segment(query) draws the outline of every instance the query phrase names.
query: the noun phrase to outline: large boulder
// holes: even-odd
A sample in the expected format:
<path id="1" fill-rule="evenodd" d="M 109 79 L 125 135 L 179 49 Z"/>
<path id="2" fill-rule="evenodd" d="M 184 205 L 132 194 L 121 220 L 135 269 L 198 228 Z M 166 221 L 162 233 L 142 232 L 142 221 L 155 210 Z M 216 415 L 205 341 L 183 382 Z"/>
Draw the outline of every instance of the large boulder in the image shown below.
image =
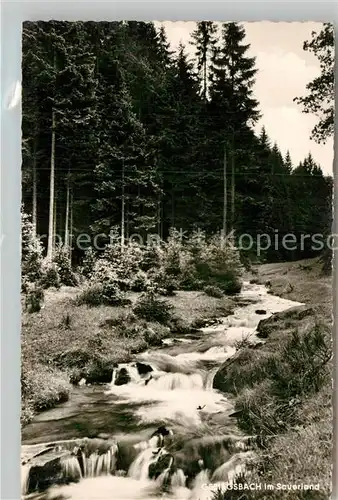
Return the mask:
<path id="1" fill-rule="evenodd" d="M 157 479 L 166 469 L 170 468 L 173 464 L 173 457 L 172 455 L 168 453 L 164 453 L 159 448 L 158 452 L 155 452 L 154 451 L 154 455 L 157 453 L 158 455 L 158 459 L 154 462 L 149 465 L 149 478 L 152 479 Z"/>
<path id="2" fill-rule="evenodd" d="M 271 333 L 276 330 L 276 328 L 279 323 L 281 324 L 286 321 L 300 321 L 309 316 L 311 316 L 314 314 L 314 310 L 312 308 L 305 305 L 300 306 L 296 306 L 287 310 L 273 314 L 270 318 L 262 319 L 257 326 L 257 337 L 265 339 L 268 338 Z"/>
<path id="3" fill-rule="evenodd" d="M 66 484 L 70 481 L 75 481 L 83 477 L 91 476 L 91 469 L 96 470 L 97 476 L 101 473 L 109 473 L 114 470 L 118 448 L 114 439 L 84 438 L 82 439 L 46 443 L 35 445 L 23 445 L 21 454 L 22 476 L 22 494 L 25 495 L 37 491 L 43 491 L 55 484 Z M 105 455 L 102 460 L 100 455 Z"/>
<path id="4" fill-rule="evenodd" d="M 126 368 L 121 368 L 118 372 L 115 381 L 115 385 L 119 386 L 122 385 L 128 384 L 131 380 L 131 378 Z"/>
<path id="5" fill-rule="evenodd" d="M 150 365 L 139 362 L 136 362 L 136 365 L 139 375 L 145 375 L 153 371 L 153 369 Z"/>
<path id="6" fill-rule="evenodd" d="M 234 366 L 239 366 L 249 361 L 251 356 L 249 349 L 241 349 L 235 353 L 232 357 L 226 360 L 220 367 L 217 371 L 214 377 L 213 382 L 213 388 L 221 391 L 225 393 L 233 393 L 233 378 L 230 374 L 232 371 Z"/>

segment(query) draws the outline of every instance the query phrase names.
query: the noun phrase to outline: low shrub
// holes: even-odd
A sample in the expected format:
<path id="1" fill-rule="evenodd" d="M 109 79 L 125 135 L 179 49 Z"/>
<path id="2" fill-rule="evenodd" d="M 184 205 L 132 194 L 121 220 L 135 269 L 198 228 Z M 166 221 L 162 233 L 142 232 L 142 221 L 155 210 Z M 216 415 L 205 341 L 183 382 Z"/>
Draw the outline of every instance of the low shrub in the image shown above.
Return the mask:
<path id="1" fill-rule="evenodd" d="M 123 311 L 116 317 L 112 318 L 108 318 L 103 322 L 99 325 L 103 328 L 110 328 L 121 325 L 122 324 L 127 324 L 134 323 L 137 319 L 136 315 L 131 311 Z"/>
<path id="2" fill-rule="evenodd" d="M 71 329 L 72 323 L 72 317 L 68 311 L 62 318 L 62 319 L 60 324 L 61 328 L 64 328 L 68 330 Z"/>
<path id="3" fill-rule="evenodd" d="M 121 323 L 117 326 L 115 327 L 115 331 L 119 338 L 133 339 L 142 337 L 144 332 L 146 328 L 146 324 L 137 322 L 134 322 L 130 323 Z"/>
<path id="4" fill-rule="evenodd" d="M 140 292 L 144 291 L 148 288 L 147 287 L 151 285 L 151 283 L 145 271 L 139 270 L 135 275 L 130 281 L 130 290 L 136 292 Z"/>
<path id="5" fill-rule="evenodd" d="M 264 380 L 269 378 L 271 374 L 270 370 L 271 360 L 277 357 L 277 363 L 279 359 L 278 353 L 267 352 L 263 350 L 259 351 L 251 349 L 247 346 L 242 345 L 234 357 L 225 362 L 221 369 L 216 374 L 214 380 L 214 387 L 224 392 L 228 392 L 237 395 L 245 388 L 250 388 Z"/>
<path id="6" fill-rule="evenodd" d="M 61 352 L 54 356 L 53 363 L 59 370 L 68 371 L 71 383 L 76 384 L 84 377 L 88 383 L 106 383 L 111 381 L 113 371 L 115 364 L 115 360 L 106 353 L 105 343 L 102 340 L 100 333 L 96 333 L 86 342 L 86 346 L 82 349 L 74 348 Z"/>
<path id="7" fill-rule="evenodd" d="M 221 298 L 224 296 L 223 292 L 220 288 L 216 286 L 209 285 L 204 288 L 204 293 L 209 296 L 212 297 L 217 298 Z"/>
<path id="8" fill-rule="evenodd" d="M 88 279 L 92 276 L 94 269 L 95 264 L 97 260 L 97 256 L 96 253 L 92 247 L 91 247 L 87 249 L 86 249 L 83 260 L 82 261 L 82 266 L 80 267 L 80 271 L 81 275 Z"/>
<path id="9" fill-rule="evenodd" d="M 144 338 L 148 345 L 153 347 L 162 345 L 162 339 L 164 339 L 170 332 L 171 331 L 165 328 L 159 323 L 151 323 L 153 324 L 148 324 L 147 328 L 144 330 L 143 334 Z"/>
<path id="10" fill-rule="evenodd" d="M 84 348 L 82 349 L 73 349 L 65 350 L 60 353 L 56 354 L 53 359 L 53 362 L 55 366 L 63 370 L 77 368 L 81 368 L 88 364 L 90 360 L 92 355 Z"/>
<path id="11" fill-rule="evenodd" d="M 153 290 L 149 290 L 143 293 L 137 300 L 133 307 L 133 311 L 135 315 L 147 321 L 152 321 L 157 322 L 162 324 L 166 324 L 170 321 L 172 313 L 173 306 L 167 302 L 163 300 L 159 300 Z"/>
<path id="12" fill-rule="evenodd" d="M 61 286 L 61 281 L 57 266 L 54 262 L 49 262 L 45 260 L 42 267 L 42 276 L 39 282 L 40 284 L 44 289 L 53 288 L 59 289 Z"/>
<path id="13" fill-rule="evenodd" d="M 211 279 L 211 281 L 216 283 L 222 289 L 224 293 L 228 295 L 232 295 L 240 293 L 242 286 L 241 282 L 239 279 L 236 271 L 232 269 L 228 269 L 228 270 L 219 275 L 213 276 Z"/>
<path id="14" fill-rule="evenodd" d="M 238 293 L 241 289 L 241 284 L 240 277 L 242 270 L 242 266 L 239 256 L 239 252 L 228 244 L 219 236 L 215 236 L 208 240 L 203 232 L 194 232 L 187 241 L 183 242 L 180 233 L 173 229 L 170 233 L 168 240 L 163 246 L 163 250 L 161 258 L 161 268 L 166 277 L 174 278 L 177 282 L 177 288 L 183 290 L 195 291 L 202 290 L 207 286 L 212 286 L 220 288 L 225 294 L 233 294 Z"/>
<path id="15" fill-rule="evenodd" d="M 38 286 L 34 285 L 33 285 L 26 290 L 25 304 L 25 308 L 29 313 L 33 313 L 40 312 L 41 309 L 44 302 L 44 292 L 42 288 Z"/>
<path id="16" fill-rule="evenodd" d="M 56 404 L 67 400 L 70 394 L 71 386 L 67 373 L 61 371 L 55 368 L 47 367 L 43 365 L 32 365 L 28 360 L 23 360 L 21 371 L 21 388 L 22 406 L 21 423 L 26 424 L 33 417 L 35 413 L 54 407 Z"/>
<path id="17" fill-rule="evenodd" d="M 145 319 L 141 320 L 131 311 L 121 313 L 117 318 L 106 320 L 101 326 L 114 329 L 114 333 L 120 338 L 127 339 L 143 339 L 150 346 L 157 346 L 162 344 L 161 340 L 170 333 L 170 329 L 166 327 L 158 322 L 147 322 Z"/>
<path id="18" fill-rule="evenodd" d="M 189 321 L 185 320 L 182 318 L 175 316 L 173 316 L 170 320 L 168 324 L 171 333 L 178 334 L 188 334 L 192 332 L 192 331 L 196 331 L 196 328 L 195 328 L 191 325 Z"/>
<path id="19" fill-rule="evenodd" d="M 175 295 L 175 290 L 179 289 L 179 284 L 178 280 L 174 277 L 167 274 L 164 268 L 157 269 L 153 268 L 148 272 L 148 278 L 153 287 L 156 288 L 157 292 L 162 295 L 171 296 Z"/>
<path id="20" fill-rule="evenodd" d="M 108 281 L 103 283 L 91 282 L 81 291 L 77 298 L 78 305 L 84 304 L 89 306 L 94 307 L 102 305 L 108 305 L 112 306 L 123 305 L 129 303 L 124 294 L 120 289 L 116 283 L 112 283 Z"/>
<path id="21" fill-rule="evenodd" d="M 62 246 L 58 246 L 55 250 L 53 261 L 56 265 L 60 279 L 61 284 L 67 286 L 74 287 L 78 285 L 79 281 L 75 273 L 73 272 L 69 255 L 69 253 L 66 248 Z"/>
<path id="22" fill-rule="evenodd" d="M 115 274 L 118 281 L 126 283 L 126 289 L 130 288 L 132 281 L 141 269 L 141 265 L 143 257 L 143 248 L 139 245 L 133 242 L 132 243 L 128 243 L 122 248 L 120 244 L 112 244 L 107 247 L 103 254 L 102 259 L 106 267 Z M 98 270 L 94 269 L 94 274 L 96 274 Z"/>
<path id="23" fill-rule="evenodd" d="M 83 304 L 87 305 L 91 307 L 99 306 L 104 303 L 103 300 L 103 288 L 102 284 L 96 283 L 85 287 L 80 293 L 77 298 L 78 306 Z"/>
<path id="24" fill-rule="evenodd" d="M 140 269 L 146 273 L 152 269 L 158 269 L 160 266 L 161 254 L 161 250 L 159 246 L 157 245 L 150 244 L 145 247 L 143 251 L 141 263 L 140 261 Z"/>
<path id="25" fill-rule="evenodd" d="M 238 421 L 239 426 L 246 432 L 254 434 L 273 435 L 285 431 L 288 406 L 281 402 L 273 395 L 272 384 L 270 380 L 266 380 L 249 388 L 244 389 L 237 398 L 235 408 L 239 412 Z"/>
<path id="26" fill-rule="evenodd" d="M 43 261 L 42 252 L 42 246 L 40 241 L 35 234 L 32 222 L 30 216 L 26 214 L 22 207 L 21 212 L 21 265 L 22 289 L 25 290 L 26 284 L 29 283 L 35 283 L 42 277 L 42 265 Z"/>
<path id="27" fill-rule="evenodd" d="M 302 337 L 297 330 L 293 332 L 291 338 L 287 341 L 283 347 L 280 355 L 280 359 L 271 360 L 269 368 L 270 375 L 274 382 L 274 392 L 279 396 L 285 398 L 311 394 L 318 392 L 330 378 L 329 362 L 332 356 L 331 343 L 328 342 L 328 332 L 319 325 L 307 332 Z"/>
<path id="28" fill-rule="evenodd" d="M 242 339 L 235 341 L 234 346 L 237 352 L 247 348 L 251 348 L 255 346 L 254 345 L 250 339 L 250 335 L 246 335 L 248 336 L 242 336 Z"/>

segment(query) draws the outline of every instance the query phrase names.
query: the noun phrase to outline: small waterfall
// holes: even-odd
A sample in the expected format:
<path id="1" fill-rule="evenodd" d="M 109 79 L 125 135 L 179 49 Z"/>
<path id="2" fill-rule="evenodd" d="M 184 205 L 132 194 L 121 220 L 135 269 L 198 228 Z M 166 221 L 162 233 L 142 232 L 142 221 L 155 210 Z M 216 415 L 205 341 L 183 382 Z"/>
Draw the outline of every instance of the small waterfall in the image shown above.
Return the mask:
<path id="1" fill-rule="evenodd" d="M 113 386 L 115 385 L 116 376 L 117 374 L 117 370 L 115 369 L 113 369 L 112 373 L 112 377 L 110 385 Z"/>
<path id="2" fill-rule="evenodd" d="M 203 470 L 198 474 L 193 482 L 193 490 L 200 490 L 204 485 L 209 483 L 210 482 L 209 471 L 207 470 Z"/>
<path id="3" fill-rule="evenodd" d="M 64 457 L 63 456 L 60 460 L 61 469 L 62 473 L 63 476 L 75 481 L 83 477 L 79 461 L 77 457 L 73 455 L 70 456 Z"/>
<path id="4" fill-rule="evenodd" d="M 204 385 L 202 376 L 197 373 L 190 375 L 179 373 L 168 373 L 157 379 L 151 380 L 148 384 L 157 389 L 166 391 L 169 390 L 181 389 L 185 390 L 202 389 Z"/>
<path id="5" fill-rule="evenodd" d="M 138 355 L 137 359 L 142 362 L 147 363 L 152 366 L 156 370 L 161 372 L 172 373 L 183 373 L 188 375 L 196 372 L 197 366 L 196 360 L 192 359 L 188 356 L 185 358 L 180 356 L 173 356 L 163 353 L 155 352 L 153 353 L 146 353 Z"/>
<path id="6" fill-rule="evenodd" d="M 219 368 L 218 366 L 208 372 L 207 375 L 205 384 L 205 388 L 208 392 L 209 391 L 213 390 L 213 384 L 214 378 Z"/>
<path id="7" fill-rule="evenodd" d="M 94 452 L 87 456 L 83 453 L 81 453 L 81 457 L 83 466 L 83 477 L 97 477 L 103 475 L 108 475 L 112 473 L 115 469 L 116 465 L 116 454 L 118 450 L 117 446 L 113 444 L 106 453 L 99 454 L 98 452 Z"/>
<path id="8" fill-rule="evenodd" d="M 181 468 L 178 468 L 173 474 L 171 478 L 171 484 L 172 488 L 181 488 L 185 486 L 186 482 L 186 476 Z"/>
<path id="9" fill-rule="evenodd" d="M 21 467 L 21 494 L 23 495 L 27 494 L 29 486 L 29 481 L 31 466 L 28 464 L 26 464 Z"/>
<path id="10" fill-rule="evenodd" d="M 251 450 L 247 452 L 238 453 L 232 456 L 227 462 L 223 464 L 215 470 L 211 478 L 212 482 L 233 482 L 237 477 L 245 472 L 247 464 L 250 459 L 254 458 L 254 454 Z"/>
<path id="11" fill-rule="evenodd" d="M 128 476 L 134 479 L 140 480 L 144 480 L 148 479 L 149 475 L 149 466 L 157 461 L 160 455 L 164 454 L 162 451 L 152 447 L 150 447 L 140 452 L 140 453 L 131 465 L 128 472 Z"/>
<path id="12" fill-rule="evenodd" d="M 60 475 L 66 482 L 71 481 L 71 482 L 86 478 L 92 478 L 102 476 L 107 476 L 114 472 L 116 467 L 116 457 L 118 449 L 116 445 L 112 445 L 106 452 L 100 453 L 94 450 L 91 454 L 86 453 L 77 446 L 71 452 L 64 448 L 64 454 L 59 457 L 59 461 L 57 467 Z M 21 466 L 21 487 L 22 495 L 28 494 L 30 485 L 30 475 L 33 465 L 29 463 Z M 45 466 L 47 467 L 52 462 L 46 462 Z M 43 469 L 44 465 L 40 467 Z"/>
<path id="13" fill-rule="evenodd" d="M 69 455 L 61 458 L 60 463 L 63 477 L 73 480 L 77 480 L 81 478 L 94 477 L 98 477 L 104 475 L 108 475 L 115 471 L 116 463 L 117 446 L 112 446 L 104 453 L 99 453 L 96 451 L 92 452 L 88 457 L 84 451 L 79 450 L 76 455 Z"/>
<path id="14" fill-rule="evenodd" d="M 171 469 L 174 460 L 173 457 L 170 457 L 169 463 L 167 468 L 158 476 L 156 480 L 156 484 L 161 488 L 163 488 L 167 489 L 170 485 L 170 477 Z"/>

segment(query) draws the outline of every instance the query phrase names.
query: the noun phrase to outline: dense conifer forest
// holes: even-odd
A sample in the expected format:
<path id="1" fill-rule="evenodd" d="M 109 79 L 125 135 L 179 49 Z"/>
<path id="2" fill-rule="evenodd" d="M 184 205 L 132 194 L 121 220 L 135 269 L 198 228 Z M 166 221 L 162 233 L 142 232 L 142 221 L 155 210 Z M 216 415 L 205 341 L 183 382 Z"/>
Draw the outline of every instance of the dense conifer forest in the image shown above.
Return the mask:
<path id="1" fill-rule="evenodd" d="M 272 246 L 260 256 L 269 261 L 298 259 L 314 256 L 319 250 L 305 240 L 300 244 L 300 234 L 330 234 L 332 179 L 326 176 L 309 153 L 300 164 L 294 164 L 289 153 L 282 154 L 278 145 L 272 142 L 264 128 L 256 135 L 254 127 L 260 117 L 260 104 L 255 98 L 253 88 L 257 72 L 254 58 L 248 56 L 248 45 L 244 28 L 238 23 L 225 23 L 219 30 L 214 22 L 199 22 L 192 34 L 195 56 L 191 61 L 183 44 L 176 53 L 171 50 L 164 29 L 158 29 L 151 22 L 25 22 L 23 30 L 23 144 L 22 187 L 24 211 L 31 214 L 34 233 L 42 236 L 47 255 L 52 256 L 56 243 L 62 243 L 67 248 L 73 246 L 73 262 L 78 263 L 82 256 L 74 242 L 80 234 L 85 233 L 97 238 L 104 243 L 113 227 L 123 239 L 136 235 L 156 234 L 166 240 L 171 227 L 190 233 L 199 229 L 211 235 L 222 230 L 229 234 L 233 229 L 236 237 L 247 233 L 253 237 L 263 233 L 275 238 L 291 232 L 297 236 L 297 249 L 290 251 Z"/>

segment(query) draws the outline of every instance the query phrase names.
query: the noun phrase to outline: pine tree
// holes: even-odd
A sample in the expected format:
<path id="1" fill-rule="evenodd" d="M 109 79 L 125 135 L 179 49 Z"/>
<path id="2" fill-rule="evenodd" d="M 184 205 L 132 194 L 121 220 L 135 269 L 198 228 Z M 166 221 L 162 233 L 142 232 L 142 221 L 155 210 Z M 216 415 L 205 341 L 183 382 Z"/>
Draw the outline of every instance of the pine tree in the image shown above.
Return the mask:
<path id="1" fill-rule="evenodd" d="M 334 130 L 334 55 L 335 51 L 334 30 L 333 24 L 325 23 L 322 30 L 318 33 L 312 32 L 312 40 L 304 42 L 303 49 L 313 53 L 318 59 L 320 63 L 321 74 L 305 86 L 309 92 L 307 96 L 293 99 L 299 104 L 301 104 L 305 113 L 312 113 L 320 117 L 319 121 L 312 131 L 312 137 L 318 142 L 325 142 L 329 137 L 333 136 Z"/>
<path id="2" fill-rule="evenodd" d="M 156 188 L 154 166 L 150 155 L 147 150 L 147 143 L 144 129 L 132 109 L 131 98 L 125 83 L 122 70 L 115 54 L 107 53 L 101 69 L 101 80 L 102 92 L 100 96 L 101 117 L 100 128 L 100 162 L 95 169 L 96 183 L 96 190 L 98 199 L 94 209 L 96 220 L 94 228 L 109 235 L 111 227 L 122 222 L 121 232 L 125 235 L 125 218 L 121 216 L 126 213 L 126 204 L 128 208 L 128 215 L 130 227 L 136 230 L 153 228 L 156 224 L 156 219 L 154 203 L 154 192 Z"/>
<path id="3" fill-rule="evenodd" d="M 259 119 L 258 102 L 254 99 L 252 89 L 256 72 L 255 65 L 255 59 L 246 55 L 250 45 L 242 43 L 245 37 L 245 30 L 236 23 L 225 23 L 223 26 L 220 46 L 214 48 L 212 60 L 209 113 L 211 120 L 210 132 L 214 135 L 216 157 L 213 161 L 215 170 L 221 163 L 224 156 L 224 149 L 226 149 L 230 164 L 231 180 L 230 198 L 231 202 L 231 227 L 234 228 L 235 221 L 236 193 L 236 164 L 247 162 L 243 155 L 243 138 L 247 137 L 251 141 L 250 127 Z"/>
<path id="4" fill-rule="evenodd" d="M 293 165 L 291 157 L 289 150 L 287 150 L 284 161 L 284 165 L 287 170 L 291 173 L 293 169 Z"/>
<path id="5" fill-rule="evenodd" d="M 197 62 L 197 66 L 200 77 L 202 93 L 202 98 L 206 101 L 208 96 L 209 74 L 210 60 L 212 52 L 215 48 L 216 40 L 217 27 L 215 23 L 210 21 L 202 21 L 197 23 L 197 27 L 193 32 L 191 36 L 193 40 L 192 45 L 194 45 L 196 50 L 195 55 Z"/>

